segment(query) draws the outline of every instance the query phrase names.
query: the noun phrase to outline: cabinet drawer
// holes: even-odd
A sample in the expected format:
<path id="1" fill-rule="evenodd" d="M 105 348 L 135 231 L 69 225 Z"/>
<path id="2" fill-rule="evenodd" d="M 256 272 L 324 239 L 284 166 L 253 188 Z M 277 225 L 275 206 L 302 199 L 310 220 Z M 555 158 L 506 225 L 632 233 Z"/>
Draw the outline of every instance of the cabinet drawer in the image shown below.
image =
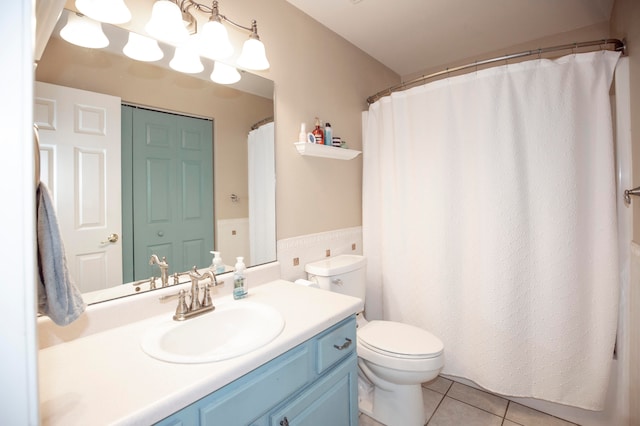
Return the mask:
<path id="1" fill-rule="evenodd" d="M 333 328 L 322 335 L 317 340 L 317 361 L 316 363 L 317 373 L 320 374 L 341 360 L 355 351 L 356 345 L 356 326 L 355 315 L 337 325 Z"/>

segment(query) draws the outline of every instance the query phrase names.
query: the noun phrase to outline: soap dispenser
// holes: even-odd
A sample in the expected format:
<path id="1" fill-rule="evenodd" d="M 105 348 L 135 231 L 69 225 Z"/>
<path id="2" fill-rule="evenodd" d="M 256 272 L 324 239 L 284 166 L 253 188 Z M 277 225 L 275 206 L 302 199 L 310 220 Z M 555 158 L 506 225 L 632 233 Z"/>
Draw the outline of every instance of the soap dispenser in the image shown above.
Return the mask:
<path id="1" fill-rule="evenodd" d="M 210 253 L 214 255 L 212 261 L 211 269 L 212 269 L 215 274 L 220 274 L 225 272 L 225 267 L 222 261 L 220 254 L 220 252 L 214 251 L 210 251 Z"/>
<path id="2" fill-rule="evenodd" d="M 243 261 L 243 257 L 237 257 L 235 266 L 234 279 L 233 298 L 237 300 L 246 297 L 247 293 L 247 284 L 245 279 L 244 274 L 246 267 Z"/>

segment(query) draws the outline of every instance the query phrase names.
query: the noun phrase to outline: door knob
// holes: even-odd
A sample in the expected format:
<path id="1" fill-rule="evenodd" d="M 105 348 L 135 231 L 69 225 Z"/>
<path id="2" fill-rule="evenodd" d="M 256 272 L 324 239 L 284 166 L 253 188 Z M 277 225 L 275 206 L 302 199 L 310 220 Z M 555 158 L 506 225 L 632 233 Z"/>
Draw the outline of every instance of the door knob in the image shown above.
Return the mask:
<path id="1" fill-rule="evenodd" d="M 102 244 L 114 243 L 117 242 L 119 238 L 118 234 L 112 233 L 107 237 L 106 241 L 101 241 L 101 245 Z"/>

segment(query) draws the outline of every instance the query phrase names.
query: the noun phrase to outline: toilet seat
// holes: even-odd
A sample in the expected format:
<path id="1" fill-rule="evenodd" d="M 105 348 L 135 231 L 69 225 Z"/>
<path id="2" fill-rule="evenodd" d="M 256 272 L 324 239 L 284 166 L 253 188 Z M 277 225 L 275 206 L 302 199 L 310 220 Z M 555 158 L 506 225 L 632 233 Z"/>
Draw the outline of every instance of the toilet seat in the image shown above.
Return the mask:
<path id="1" fill-rule="evenodd" d="M 444 347 L 442 341 L 427 331 L 411 325 L 390 321 L 370 321 L 367 325 L 358 330 L 358 335 L 359 343 L 371 350 L 388 356 L 409 359 L 418 359 L 433 358 L 442 354 Z"/>

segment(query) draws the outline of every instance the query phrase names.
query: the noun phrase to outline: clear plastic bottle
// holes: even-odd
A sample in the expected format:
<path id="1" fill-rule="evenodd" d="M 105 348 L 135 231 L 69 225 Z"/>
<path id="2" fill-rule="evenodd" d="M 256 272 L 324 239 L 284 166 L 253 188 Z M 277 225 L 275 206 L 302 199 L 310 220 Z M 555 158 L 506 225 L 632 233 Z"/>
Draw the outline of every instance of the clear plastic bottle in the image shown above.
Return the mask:
<path id="1" fill-rule="evenodd" d="M 299 136 L 298 138 L 298 142 L 306 142 L 307 135 L 306 128 L 306 123 L 301 123 L 300 128 Z"/>
<path id="2" fill-rule="evenodd" d="M 211 269 L 213 269 L 214 274 L 220 274 L 225 272 L 225 267 L 222 261 L 220 254 L 220 252 L 214 251 L 210 251 L 210 253 L 214 255 L 212 261 Z"/>
<path id="3" fill-rule="evenodd" d="M 328 121 L 325 125 L 324 134 L 324 144 L 327 145 L 332 146 L 332 128 L 329 122 Z"/>
<path id="4" fill-rule="evenodd" d="M 248 292 L 246 280 L 244 274 L 246 267 L 243 261 L 243 257 L 237 257 L 235 266 L 234 279 L 233 298 L 237 300 L 246 297 Z"/>

